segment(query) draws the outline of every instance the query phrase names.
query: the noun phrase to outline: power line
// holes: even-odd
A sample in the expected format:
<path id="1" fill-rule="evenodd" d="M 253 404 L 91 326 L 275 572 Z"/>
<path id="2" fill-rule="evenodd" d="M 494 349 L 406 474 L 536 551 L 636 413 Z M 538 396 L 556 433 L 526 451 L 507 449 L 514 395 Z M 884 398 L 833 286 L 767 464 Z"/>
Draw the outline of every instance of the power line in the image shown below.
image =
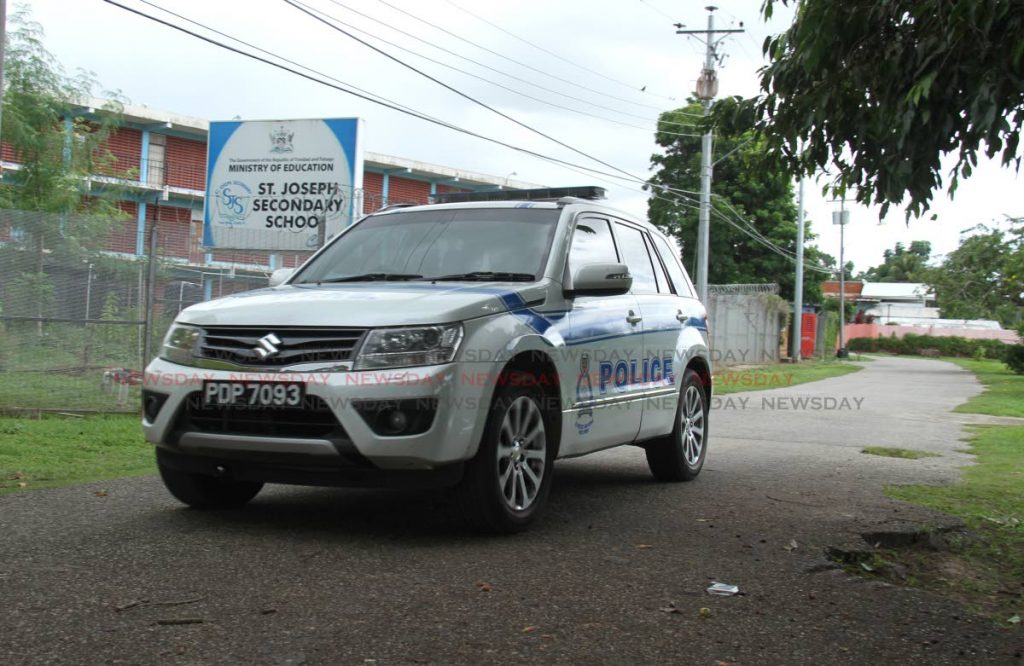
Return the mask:
<path id="1" fill-rule="evenodd" d="M 484 82 L 525 98 L 556 108 L 583 115 L 608 122 L 648 132 L 655 132 L 655 130 L 558 104 L 534 96 L 415 51 L 346 22 L 320 9 L 315 9 L 304 3 L 300 4 L 354 31 L 410 54 L 451 70 Z M 426 41 L 417 36 L 389 25 L 335 0 L 328 0 L 335 5 L 369 19 L 428 45 L 477 65 L 548 92 L 566 97 L 591 106 L 634 117 L 657 124 L 657 120 L 592 103 L 587 100 L 562 93 L 533 83 L 525 79 L 501 71 Z M 670 135 L 687 136 L 700 136 L 693 134 L 665 132 Z"/>
<path id="2" fill-rule="evenodd" d="M 333 84 L 232 46 L 164 20 L 111 0 L 103 0 L 109 4 L 213 45 L 323 85 L 430 123 L 534 157 L 576 172 L 616 179 L 636 181 L 635 175 L 627 178 L 532 151 L 468 130 L 426 115 L 377 95 L 351 87 L 337 79 L 338 84 Z M 277 58 L 286 60 L 273 53 L 161 7 L 145 0 L 139 0 L 143 3 L 213 32 Z M 729 224 L 781 256 L 792 261 L 794 258 L 763 237 L 738 225 L 715 208 L 716 215 Z M 649 186 L 676 194 L 675 201 L 651 192 L 652 197 L 674 204 L 696 209 L 699 205 L 681 189 L 653 184 Z M 810 269 L 829 274 L 827 270 L 809 265 Z M 301 64 L 287 61 L 309 71 L 316 71 Z M 640 193 L 645 193 L 644 190 L 619 186 Z M 605 178 L 598 178 L 609 183 Z"/>
<path id="3" fill-rule="evenodd" d="M 486 24 L 517 40 L 560 60 L 604 79 L 635 91 L 659 97 L 674 102 L 675 98 L 648 91 L 644 87 L 638 88 L 634 85 L 618 80 L 603 73 L 564 57 L 557 53 L 524 38 L 485 18 L 463 7 L 452 0 L 445 0 L 452 6 Z"/>
<path id="4" fill-rule="evenodd" d="M 583 85 L 569 79 L 557 76 L 541 69 L 515 59 L 482 45 L 465 38 L 458 34 L 424 19 L 385 0 L 376 0 L 392 9 L 417 21 L 491 54 L 530 70 L 569 85 L 606 97 L 636 106 L 652 109 L 657 111 L 661 111 L 660 107 L 637 102 L 603 92 Z"/>
<path id="5" fill-rule="evenodd" d="M 743 222 L 748 229 L 732 220 L 717 208 L 712 207 L 710 211 L 720 219 L 775 254 L 795 263 L 796 257 L 776 244 L 759 232 L 749 221 L 744 218 L 725 199 L 720 199 L 730 209 L 737 219 Z M 690 197 L 677 195 L 675 199 L 670 199 L 651 192 L 653 197 L 674 205 L 682 205 L 692 210 L 700 210 L 700 202 Z M 807 268 L 830 276 L 833 271 L 808 264 Z"/>
<path id="6" fill-rule="evenodd" d="M 323 72 L 270 51 L 259 46 L 243 40 L 223 32 L 185 16 L 146 0 L 137 0 L 141 3 L 182 20 L 203 29 L 231 40 L 289 64 L 303 69 L 317 75 L 333 81 L 344 86 L 347 86 L 363 94 L 383 100 L 388 103 L 400 107 L 418 115 L 426 115 L 416 111 L 412 108 L 381 96 L 336 78 L 329 74 Z M 181 29 L 144 14 L 139 14 L 165 24 L 180 30 Z M 210 42 L 216 45 L 226 48 L 231 48 L 215 42 Z M 204 39 L 187 31 L 183 31 L 190 35 Z M 444 122 L 429 116 L 428 117 L 439 122 Z M 128 11 L 135 11 L 119 5 L 123 9 L 128 9 Z"/>
<path id="7" fill-rule="evenodd" d="M 628 178 L 571 162 L 514 145 L 467 129 L 427 115 L 378 95 L 362 90 L 336 79 L 337 83 L 331 83 L 281 64 L 190 30 L 181 26 L 122 4 L 113 0 L 102 0 L 108 4 L 208 43 L 250 59 L 263 63 L 305 79 L 415 118 L 537 158 L 550 163 L 620 180 L 643 181 L 634 176 Z M 213 31 L 203 24 L 187 19 L 192 23 Z M 228 36 L 231 40 L 242 42 L 233 37 Z"/>
<path id="8" fill-rule="evenodd" d="M 399 58 L 369 43 L 311 11 L 304 5 L 294 0 L 282 0 L 287 4 L 382 55 L 467 100 L 527 130 L 577 154 L 640 182 L 646 181 L 614 165 L 583 151 L 505 113 L 405 62 Z"/>
<path id="9" fill-rule="evenodd" d="M 647 7 L 652 11 L 673 22 L 675 22 L 679 19 L 673 17 L 662 10 L 653 4 L 644 0 L 639 0 L 640 4 L 641 4 Z"/>

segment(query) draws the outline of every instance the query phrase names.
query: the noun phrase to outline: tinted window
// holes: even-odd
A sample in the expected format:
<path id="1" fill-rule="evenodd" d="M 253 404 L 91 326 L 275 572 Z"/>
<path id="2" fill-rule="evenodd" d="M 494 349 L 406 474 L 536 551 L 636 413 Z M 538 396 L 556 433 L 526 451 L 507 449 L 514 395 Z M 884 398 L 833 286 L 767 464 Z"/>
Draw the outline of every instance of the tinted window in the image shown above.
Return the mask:
<path id="1" fill-rule="evenodd" d="M 654 269 L 657 284 L 658 292 L 662 294 L 672 294 L 672 286 L 670 285 L 664 269 L 654 248 L 652 239 L 649 234 L 644 234 L 648 249 Z"/>
<path id="2" fill-rule="evenodd" d="M 677 294 L 684 296 L 692 296 L 693 294 L 679 261 L 679 258 L 675 250 L 662 238 L 654 237 L 656 247 L 664 262 Z"/>
<path id="3" fill-rule="evenodd" d="M 578 268 L 589 263 L 618 263 L 614 241 L 607 220 L 592 218 L 583 218 L 577 224 L 573 235 L 569 258 L 569 267 L 570 275 L 574 275 Z"/>
<path id="4" fill-rule="evenodd" d="M 644 294 L 657 293 L 657 286 L 654 272 L 644 239 L 643 234 L 640 230 L 620 224 L 616 224 L 616 234 L 623 257 L 623 261 L 628 267 L 633 279 L 632 294 Z"/>
<path id="5" fill-rule="evenodd" d="M 539 277 L 543 270 L 561 211 L 556 209 L 533 208 L 529 209 L 493 208 L 489 209 L 458 209 L 399 212 L 374 216 L 365 219 L 333 243 L 301 273 L 298 282 L 311 282 L 367 273 L 396 273 L 417 274 L 430 277 L 479 271 L 525 273 Z"/>

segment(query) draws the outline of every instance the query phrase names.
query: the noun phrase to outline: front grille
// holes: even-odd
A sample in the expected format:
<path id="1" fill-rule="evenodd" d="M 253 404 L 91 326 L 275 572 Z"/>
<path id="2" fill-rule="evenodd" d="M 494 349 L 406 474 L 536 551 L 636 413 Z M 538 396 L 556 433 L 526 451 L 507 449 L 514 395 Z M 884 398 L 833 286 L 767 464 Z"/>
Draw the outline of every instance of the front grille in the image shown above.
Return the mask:
<path id="1" fill-rule="evenodd" d="M 253 436 L 311 438 L 348 439 L 347 434 L 323 399 L 317 396 L 306 395 L 300 407 L 204 406 L 200 392 L 193 392 L 186 397 L 184 407 L 179 418 L 178 430 L 185 431 Z"/>
<path id="2" fill-rule="evenodd" d="M 209 327 L 204 329 L 197 355 L 205 359 L 229 362 L 238 365 L 261 367 L 277 367 L 305 363 L 348 361 L 352 358 L 365 333 L 365 329 L 347 328 L 342 329 L 241 327 Z M 267 352 L 268 348 L 260 340 L 272 333 L 279 342 L 271 346 L 278 351 L 261 356 L 260 351 Z"/>

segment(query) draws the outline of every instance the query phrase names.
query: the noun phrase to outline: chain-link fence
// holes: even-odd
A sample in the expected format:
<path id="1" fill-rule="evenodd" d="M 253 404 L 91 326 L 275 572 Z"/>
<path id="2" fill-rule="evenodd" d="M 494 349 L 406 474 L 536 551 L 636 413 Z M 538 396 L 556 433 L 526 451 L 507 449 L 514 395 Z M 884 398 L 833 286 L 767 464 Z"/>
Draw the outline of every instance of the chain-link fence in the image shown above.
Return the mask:
<path id="1" fill-rule="evenodd" d="M 297 267 L 309 256 L 309 252 L 269 253 L 264 251 L 211 249 L 202 246 L 202 226 L 194 208 L 122 203 L 123 216 L 96 218 L 0 209 L 0 410 L 29 409 L 80 411 L 134 411 L 139 408 L 142 373 L 146 359 L 155 356 L 168 326 L 182 309 L 202 301 L 265 286 L 272 267 Z M 777 359 L 781 305 L 777 285 L 712 285 L 708 302 L 714 351 L 721 364 L 762 363 Z"/>
<path id="2" fill-rule="evenodd" d="M 199 246 L 200 225 L 193 224 L 186 209 L 184 223 L 157 213 L 141 237 L 143 253 L 112 250 L 136 244 L 136 219 L 91 220 L 86 217 L 0 209 L 0 410 L 134 411 L 139 408 L 141 378 L 146 354 L 154 355 L 170 322 L 184 308 L 207 299 L 265 286 L 271 261 L 269 253 L 252 251 L 207 251 Z M 280 265 L 299 265 L 309 254 L 294 253 L 274 258 Z M 101 237 L 92 246 L 84 242 L 91 225 Z"/>
<path id="3" fill-rule="evenodd" d="M 177 191 L 174 202 L 166 202 L 169 192 L 161 174 L 133 192 L 100 212 L 71 215 L 0 208 L 0 410 L 133 411 L 139 409 L 141 376 L 146 358 L 155 355 L 168 325 L 181 310 L 198 302 L 265 286 L 270 272 L 277 267 L 298 268 L 314 250 L 276 252 L 205 247 L 202 222 L 202 200 L 191 200 Z M 364 215 L 392 203 L 427 203 L 427 199 L 384 198 L 382 194 L 360 189 L 351 194 Z M 178 177 L 171 185 L 197 187 L 203 184 L 196 171 L 187 182 Z M 119 172 L 99 175 L 99 187 L 117 186 L 102 176 L 124 176 Z"/>

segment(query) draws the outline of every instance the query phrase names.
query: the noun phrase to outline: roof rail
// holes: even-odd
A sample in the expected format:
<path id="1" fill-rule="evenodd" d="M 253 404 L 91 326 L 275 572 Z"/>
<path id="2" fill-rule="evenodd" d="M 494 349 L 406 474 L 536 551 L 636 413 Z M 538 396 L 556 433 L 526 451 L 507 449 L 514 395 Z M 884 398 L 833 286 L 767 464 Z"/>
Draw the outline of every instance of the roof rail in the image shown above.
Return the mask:
<path id="1" fill-rule="evenodd" d="M 491 201 L 557 201 L 568 197 L 587 200 L 605 199 L 605 189 L 597 186 L 578 186 L 572 187 L 542 188 L 515 190 L 494 190 L 471 192 L 457 192 L 439 193 L 433 196 L 435 203 L 482 202 Z"/>

